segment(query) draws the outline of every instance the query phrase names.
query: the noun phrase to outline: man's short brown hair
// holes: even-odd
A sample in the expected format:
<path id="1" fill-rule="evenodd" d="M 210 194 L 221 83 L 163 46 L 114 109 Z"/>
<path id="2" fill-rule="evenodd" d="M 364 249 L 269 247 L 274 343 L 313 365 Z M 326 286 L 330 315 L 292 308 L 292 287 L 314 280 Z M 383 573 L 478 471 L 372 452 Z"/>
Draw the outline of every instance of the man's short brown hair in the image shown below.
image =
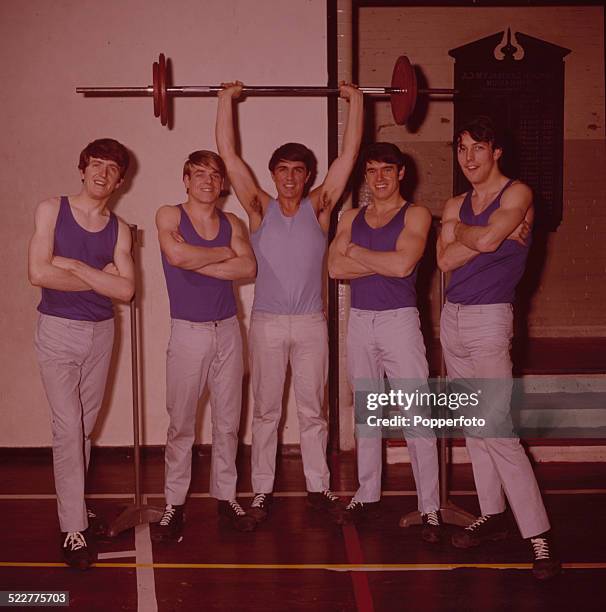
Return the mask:
<path id="1" fill-rule="evenodd" d="M 183 179 L 186 176 L 191 176 L 191 170 L 192 166 L 203 165 L 213 168 L 220 173 L 222 179 L 226 179 L 226 169 L 225 164 L 221 157 L 216 152 L 205 150 L 199 150 L 191 153 L 185 162 L 183 168 Z"/>
<path id="2" fill-rule="evenodd" d="M 455 148 L 459 148 L 463 134 L 467 132 L 475 142 L 481 142 L 490 144 L 493 149 L 504 149 L 504 135 L 500 126 L 494 122 L 492 118 L 487 116 L 477 116 L 463 124 L 455 131 L 454 144 Z"/>

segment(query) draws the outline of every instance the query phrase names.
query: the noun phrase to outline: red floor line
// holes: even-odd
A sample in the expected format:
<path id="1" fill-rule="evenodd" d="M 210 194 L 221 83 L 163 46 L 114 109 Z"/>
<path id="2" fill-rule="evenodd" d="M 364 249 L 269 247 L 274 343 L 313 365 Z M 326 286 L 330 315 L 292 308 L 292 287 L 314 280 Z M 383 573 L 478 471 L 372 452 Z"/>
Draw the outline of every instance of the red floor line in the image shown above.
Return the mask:
<path id="1" fill-rule="evenodd" d="M 368 580 L 367 572 L 357 572 L 351 572 L 351 575 L 358 612 L 374 612 L 374 606 Z M 348 523 L 342 526 L 348 562 L 351 564 L 364 564 L 362 549 L 358 533 L 353 523 Z"/>

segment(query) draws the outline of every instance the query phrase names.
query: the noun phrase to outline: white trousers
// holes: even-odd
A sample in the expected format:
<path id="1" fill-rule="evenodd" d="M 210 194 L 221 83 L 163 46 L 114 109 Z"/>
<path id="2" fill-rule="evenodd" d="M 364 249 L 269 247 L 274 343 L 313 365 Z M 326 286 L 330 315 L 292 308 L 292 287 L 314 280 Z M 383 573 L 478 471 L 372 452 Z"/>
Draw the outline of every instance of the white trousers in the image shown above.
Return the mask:
<path id="1" fill-rule="evenodd" d="M 374 381 L 378 388 L 382 386 L 384 376 L 415 387 L 427 382 L 428 368 L 417 308 L 411 307 L 384 311 L 350 309 L 347 339 L 347 358 L 350 381 L 355 394 L 357 380 L 362 384 L 362 388 L 368 390 L 368 383 Z M 439 509 L 438 463 L 435 437 L 430 429 L 417 436 L 405 434 L 418 495 L 418 509 L 422 514 Z M 380 428 L 356 424 L 357 463 L 359 487 L 353 499 L 362 502 L 377 502 L 381 495 L 382 451 L 382 434 Z"/>
<path id="2" fill-rule="evenodd" d="M 447 302 L 442 311 L 440 337 L 449 379 L 503 380 L 508 382 L 497 384 L 498 394 L 492 397 L 485 416 L 492 422 L 505 423 L 509 419 L 511 390 L 512 368 L 510 350 L 513 331 L 513 309 L 511 304 L 469 305 L 452 304 Z M 536 479 L 528 458 L 518 438 L 512 435 L 495 438 L 466 436 L 466 444 L 472 463 L 475 482 L 482 514 L 486 515 L 504 512 L 506 495 L 523 538 L 529 538 L 547 531 L 550 527 Z"/>
<path id="3" fill-rule="evenodd" d="M 273 492 L 278 434 L 278 427 L 282 413 L 285 377 L 288 364 L 290 360 L 299 425 L 301 451 L 307 491 L 316 493 L 330 488 L 330 476 L 326 459 L 328 428 L 323 403 L 328 370 L 328 342 L 326 321 L 322 313 L 303 315 L 279 315 L 253 311 L 249 336 L 250 365 L 254 400 L 252 431 L 252 486 L 255 493 Z"/>
<path id="4" fill-rule="evenodd" d="M 195 438 L 195 428 L 198 403 L 207 383 L 210 395 L 212 438 L 211 470 L 209 491 L 211 496 L 221 500 L 235 500 L 237 478 L 236 459 L 241 408 L 243 365 L 241 332 L 236 316 L 221 321 L 199 323 L 173 319 L 171 323 L 171 334 L 167 352 L 166 372 L 167 390 L 167 410 L 170 418 L 165 453 L 165 497 L 168 504 L 181 505 L 185 502 L 191 479 L 192 448 Z"/>
<path id="5" fill-rule="evenodd" d="M 50 405 L 53 455 L 53 466 L 60 528 L 62 532 L 84 531 L 88 526 L 84 495 L 86 474 L 90 459 L 91 442 L 90 437 L 103 401 L 113 345 L 114 319 L 98 322 L 80 321 L 40 314 L 35 335 L 35 346 L 43 384 Z"/>

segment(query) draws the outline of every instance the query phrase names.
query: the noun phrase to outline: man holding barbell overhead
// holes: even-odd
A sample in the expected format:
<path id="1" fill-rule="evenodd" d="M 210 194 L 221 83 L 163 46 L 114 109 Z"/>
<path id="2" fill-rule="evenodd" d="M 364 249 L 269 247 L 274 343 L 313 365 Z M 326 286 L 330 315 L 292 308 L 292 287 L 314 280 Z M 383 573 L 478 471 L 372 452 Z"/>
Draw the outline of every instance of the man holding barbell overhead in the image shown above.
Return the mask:
<path id="1" fill-rule="evenodd" d="M 418 312 L 415 283 L 418 264 L 424 252 L 431 223 L 431 214 L 426 207 L 404 201 L 400 194 L 400 184 L 405 172 L 402 152 L 394 144 L 381 142 L 368 145 L 363 151 L 361 162 L 367 184 L 372 195 L 370 206 L 345 212 L 339 222 L 336 236 L 330 247 L 328 265 L 331 278 L 350 279 L 351 301 L 347 337 L 347 356 L 349 377 L 356 397 L 356 448 L 359 487 L 347 508 L 348 515 L 355 521 L 375 515 L 381 496 L 382 452 L 382 429 L 368 420 L 369 414 L 359 402 L 369 391 L 384 392 L 383 376 L 387 373 L 392 389 L 413 393 L 427 384 L 428 367 Z M 418 494 L 418 509 L 422 516 L 422 539 L 434 543 L 440 541 L 442 524 L 439 509 L 438 466 L 435 435 L 430 428 L 408 427 L 404 430 Z M 404 418 L 411 418 L 414 412 L 418 417 L 418 406 Z"/>
<path id="2" fill-rule="evenodd" d="M 533 211 L 531 188 L 519 181 L 506 177 L 498 167 L 503 151 L 501 137 L 492 121 L 486 117 L 478 117 L 459 129 L 455 137 L 458 164 L 471 186 L 470 190 L 447 201 L 442 215 L 442 230 L 437 243 L 438 265 L 443 272 L 452 272 L 446 292 L 447 301 L 442 311 L 440 335 L 448 377 L 483 390 L 481 407 L 487 430 L 466 431 L 466 444 L 471 459 L 482 516 L 452 537 L 453 545 L 460 548 L 475 547 L 487 541 L 504 539 L 508 533 L 505 501 L 507 497 L 522 536 L 529 540 L 533 555 L 533 573 L 537 579 L 550 578 L 559 572 L 560 566 L 550 549 L 549 522 L 533 470 L 511 423 L 510 410 L 512 368 L 510 349 L 513 330 L 513 302 L 517 285 L 523 274 L 528 254 Z"/>
<path id="3" fill-rule="evenodd" d="M 184 519 L 184 506 L 191 479 L 191 466 L 198 402 L 207 383 L 210 392 L 212 440 L 210 495 L 218 500 L 218 514 L 239 531 L 250 531 L 257 525 L 236 500 L 236 459 L 241 408 L 243 364 L 242 341 L 232 280 L 253 278 L 256 266 L 246 231 L 241 221 L 232 213 L 223 213 L 217 206 L 226 172 L 223 160 L 214 152 L 202 150 L 190 154 L 183 167 L 183 180 L 187 194 L 187 202 L 174 206 L 163 206 L 157 212 L 156 221 L 170 305 L 171 333 L 167 351 L 166 378 L 167 411 L 170 419 L 165 452 L 165 511 L 159 523 L 152 526 L 152 539 L 156 542 L 181 541 Z"/>
<path id="4" fill-rule="evenodd" d="M 42 380 L 51 411 L 53 466 L 63 557 L 67 564 L 82 570 L 87 569 L 95 559 L 93 540 L 96 518 L 84 502 L 85 480 L 90 458 L 92 432 L 103 400 L 113 347 L 114 329 L 114 312 L 112 300 L 128 302 L 133 296 L 135 285 L 134 265 L 131 255 L 131 235 L 128 226 L 108 209 L 108 201 L 122 184 L 129 165 L 129 153 L 122 144 L 112 139 L 99 139 L 88 144 L 81 153 L 78 167 L 83 185 L 77 195 L 51 198 L 40 203 L 35 213 L 35 231 L 29 246 L 28 272 L 31 284 L 42 288 L 35 344 Z"/>
<path id="5" fill-rule="evenodd" d="M 254 496 L 249 512 L 258 522 L 266 519 L 271 505 L 274 484 L 278 426 L 281 417 L 285 374 L 290 360 L 299 421 L 302 459 L 308 493 L 307 502 L 311 507 L 326 512 L 337 521 L 341 521 L 342 507 L 338 497 L 331 492 L 326 450 L 328 429 L 323 404 L 328 365 L 327 329 L 322 300 L 322 269 L 331 212 L 341 196 L 356 160 L 362 136 L 363 118 L 363 96 L 356 86 L 340 84 L 340 95 L 350 103 L 341 154 L 331 165 L 323 182 L 306 196 L 310 177 L 314 174 L 316 161 L 312 152 L 300 143 L 289 143 L 277 148 L 268 163 L 278 196 L 274 198 L 258 186 L 251 172 L 236 151 L 232 102 L 241 95 L 242 83 L 229 83 L 219 94 L 216 133 L 218 149 L 226 164 L 228 176 L 238 198 L 248 215 L 252 242 L 258 267 L 250 330 L 250 359 L 254 404 L 252 430 L 252 481 Z"/>

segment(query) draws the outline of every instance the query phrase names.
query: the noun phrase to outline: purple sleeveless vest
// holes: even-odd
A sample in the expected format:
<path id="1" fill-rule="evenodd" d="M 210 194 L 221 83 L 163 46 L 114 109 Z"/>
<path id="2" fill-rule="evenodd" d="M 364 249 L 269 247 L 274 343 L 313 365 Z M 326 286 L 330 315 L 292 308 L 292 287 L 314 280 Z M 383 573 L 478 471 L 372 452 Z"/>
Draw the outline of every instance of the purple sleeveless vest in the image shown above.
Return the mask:
<path id="1" fill-rule="evenodd" d="M 55 226 L 53 255 L 76 259 L 100 270 L 113 261 L 118 232 L 118 222 L 116 217 L 111 211 L 108 223 L 101 231 L 91 232 L 81 227 L 74 218 L 67 196 L 61 196 L 60 207 Z M 40 313 L 67 319 L 98 322 L 113 318 L 114 314 L 111 298 L 99 294 L 92 290 L 80 291 L 65 291 L 42 288 L 42 298 L 38 308 Z"/>
<path id="2" fill-rule="evenodd" d="M 302 201 L 296 215 L 287 218 L 281 211 L 277 200 L 270 200 L 261 226 L 250 236 L 257 262 L 258 269 L 253 306 L 251 310 L 275 314 L 294 315 L 319 313 L 323 310 L 322 293 L 322 269 L 327 239 L 319 224 L 310 199 L 306 198 Z"/>
<path id="3" fill-rule="evenodd" d="M 480 254 L 462 266 L 453 271 L 446 292 L 446 297 L 450 303 L 469 305 L 512 303 L 515 297 L 515 289 L 524 272 L 529 249 L 529 242 L 525 247 L 515 240 L 504 240 L 494 252 Z M 472 190 L 467 193 L 459 213 L 460 222 L 472 226 L 487 226 L 490 215 L 500 206 L 501 196 L 515 179 L 510 179 L 491 204 L 478 215 L 474 215 L 471 203 Z"/>
<path id="4" fill-rule="evenodd" d="M 377 274 L 350 280 L 351 292 L 351 306 L 358 309 L 380 311 L 409 307 L 416 307 L 416 291 L 415 287 L 418 263 L 411 274 L 404 278 L 389 277 Z M 395 250 L 397 240 L 405 225 L 405 214 L 410 204 L 406 202 L 395 215 L 385 226 L 378 228 L 371 228 L 365 220 L 365 208 L 361 209 L 353 220 L 351 231 L 351 241 L 355 244 L 367 249 L 384 252 Z"/>
<path id="5" fill-rule="evenodd" d="M 162 252 L 162 261 L 169 297 L 171 318 L 195 322 L 203 322 L 223 320 L 235 315 L 237 311 L 232 281 L 219 279 L 170 265 Z M 183 207 L 179 203 L 180 218 L 179 231 L 187 243 L 194 246 L 211 247 L 229 246 L 231 242 L 232 229 L 229 221 L 223 212 L 217 208 L 217 213 L 219 217 L 219 232 L 213 240 L 205 240 L 196 231 L 189 217 Z"/>

